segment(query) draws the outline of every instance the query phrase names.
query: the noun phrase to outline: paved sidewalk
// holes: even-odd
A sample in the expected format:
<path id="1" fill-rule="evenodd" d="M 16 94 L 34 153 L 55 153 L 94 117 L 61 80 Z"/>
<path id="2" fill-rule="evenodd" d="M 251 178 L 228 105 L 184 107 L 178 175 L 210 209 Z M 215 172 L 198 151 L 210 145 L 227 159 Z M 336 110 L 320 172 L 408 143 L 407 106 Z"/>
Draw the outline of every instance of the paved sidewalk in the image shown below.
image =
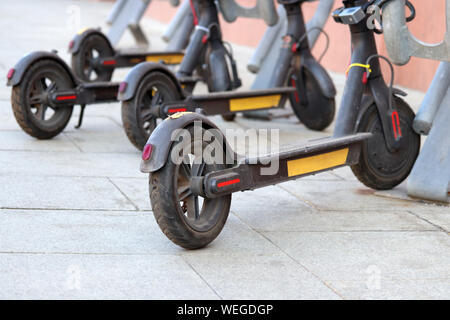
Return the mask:
<path id="1" fill-rule="evenodd" d="M 102 299 L 367 299 L 393 298 L 408 299 L 450 299 L 450 206 L 398 199 L 393 194 L 405 195 L 404 185 L 390 193 L 377 193 L 361 185 L 347 168 L 255 191 L 235 194 L 229 219 L 221 235 L 206 249 L 187 252 L 172 244 L 161 232 L 154 219 L 148 199 L 148 177 L 139 171 L 140 155 L 128 141 L 121 126 L 120 103 L 87 107 L 83 128 L 75 130 L 76 115 L 63 133 L 50 141 L 37 141 L 20 130 L 12 114 L 9 98 L 11 92 L 2 82 L 0 89 L 0 299 L 22 298 L 53 299 Z M 66 25 L 72 11 L 81 9 L 81 26 L 97 26 L 106 19 L 112 3 L 62 0 L 20 0 L 0 2 L 0 75 L 5 73 L 23 55 L 31 51 L 57 49 L 65 60 L 70 61 L 65 47 L 75 32 Z M 214 117 L 222 128 L 281 128 L 280 137 L 282 143 L 329 135 L 332 127 L 320 134 L 309 131 L 293 118 L 266 123 L 238 118 L 234 124 L 222 123 L 220 117 Z M 164 48 L 160 36 L 165 26 L 146 19 L 144 26 L 155 50 Z M 253 78 L 244 68 L 252 52 L 250 48 L 236 47 L 243 80 L 248 86 Z M 422 94 L 408 90 L 411 94 L 407 99 L 416 109 L 420 103 Z M 333 75 L 340 93 L 345 80 L 342 75 Z M 127 71 L 116 72 L 116 80 L 125 76 Z M 122 45 L 132 43 L 127 36 Z"/>

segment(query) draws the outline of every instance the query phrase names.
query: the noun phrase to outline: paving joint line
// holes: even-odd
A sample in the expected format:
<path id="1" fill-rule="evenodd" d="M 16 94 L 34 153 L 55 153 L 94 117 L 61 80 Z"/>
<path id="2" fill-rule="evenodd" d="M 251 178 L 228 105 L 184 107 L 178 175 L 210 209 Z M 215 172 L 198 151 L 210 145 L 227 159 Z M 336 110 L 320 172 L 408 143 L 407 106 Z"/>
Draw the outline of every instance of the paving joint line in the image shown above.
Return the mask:
<path id="1" fill-rule="evenodd" d="M 133 212 L 133 213 L 137 212 L 148 213 L 153 211 L 151 210 L 144 210 L 138 209 L 140 210 L 122 209 L 107 209 L 101 208 L 97 209 L 87 208 L 37 208 L 30 208 L 10 207 L 0 207 L 0 210 L 5 210 L 26 211 L 76 211 L 97 212 Z"/>
<path id="2" fill-rule="evenodd" d="M 403 233 L 426 232 L 439 232 L 441 231 L 435 229 L 431 230 L 424 229 L 420 230 L 421 229 L 415 230 L 322 230 L 324 231 L 318 230 L 264 230 L 255 228 L 254 230 L 258 232 L 267 233 L 276 233 L 280 232 L 285 233 L 367 233 Z"/>
<path id="3" fill-rule="evenodd" d="M 69 153 L 72 151 L 68 150 L 62 151 L 52 150 L 48 150 L 44 151 L 40 150 L 22 149 L 0 149 L 0 152 L 24 152 L 41 153 L 45 154 L 50 152 L 59 153 Z M 110 154 L 117 155 L 123 155 L 125 151 L 98 151 L 94 152 L 90 151 L 82 151 L 80 148 L 82 154 L 101 154 L 106 155 Z M 140 155 L 137 153 L 135 153 L 136 157 Z M 64 135 L 68 135 L 67 134 L 63 132 Z M 132 155 L 131 151 L 129 154 Z M 68 139 L 70 139 L 69 136 Z"/>
<path id="4" fill-rule="evenodd" d="M 297 199 L 302 203 L 304 204 L 311 209 L 314 209 L 320 211 L 322 210 L 313 203 L 307 200 L 305 200 L 301 198 L 296 194 L 292 192 L 288 189 L 281 185 L 277 185 L 277 187 L 287 192 L 293 196 Z"/>
<path id="5" fill-rule="evenodd" d="M 265 239 L 284 254 L 303 269 L 314 277 L 333 292 L 339 297 L 344 300 L 346 300 L 346 298 L 336 289 L 329 284 L 323 279 L 310 270 L 305 266 L 294 258 L 284 250 L 276 244 L 269 238 L 262 233 L 259 232 L 255 229 L 254 229 L 246 223 L 237 215 L 235 211 L 231 211 L 242 223 Z"/>
<path id="6" fill-rule="evenodd" d="M 9 254 L 32 255 L 81 255 L 104 256 L 164 256 L 181 257 L 177 254 L 167 254 L 147 253 L 119 253 L 109 252 L 111 253 L 105 252 L 104 253 L 98 252 L 61 252 L 31 251 L 16 251 L 18 252 L 10 251 L 0 251 L 0 254 Z"/>
<path id="7" fill-rule="evenodd" d="M 181 254 L 180 256 L 181 258 L 193 271 L 213 292 L 215 294 L 219 297 L 220 300 L 223 300 L 223 298 L 206 280 L 191 264 L 192 263 L 189 263 L 185 257 Z"/>
<path id="8" fill-rule="evenodd" d="M 63 136 L 65 136 L 72 144 L 75 148 L 79 150 L 80 153 L 84 153 L 84 152 L 81 147 L 76 144 L 76 143 L 69 135 L 64 132 L 62 132 Z"/>
<path id="9" fill-rule="evenodd" d="M 114 183 L 110 177 L 107 177 L 107 179 L 121 194 L 134 206 L 136 211 L 138 211 L 140 210 L 138 206 L 127 196 L 129 195 L 127 195 Z"/>
<path id="10" fill-rule="evenodd" d="M 412 215 L 421 220 L 433 226 L 438 229 L 442 232 L 449 234 L 450 234 L 450 231 L 445 229 L 445 228 L 430 221 L 409 210 L 405 211 Z"/>

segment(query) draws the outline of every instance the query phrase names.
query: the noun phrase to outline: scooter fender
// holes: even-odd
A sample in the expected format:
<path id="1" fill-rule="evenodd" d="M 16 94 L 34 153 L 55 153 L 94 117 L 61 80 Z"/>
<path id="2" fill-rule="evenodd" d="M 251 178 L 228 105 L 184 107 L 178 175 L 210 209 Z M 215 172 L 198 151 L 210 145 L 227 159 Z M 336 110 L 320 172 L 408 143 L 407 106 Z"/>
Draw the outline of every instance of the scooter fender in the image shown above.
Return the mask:
<path id="1" fill-rule="evenodd" d="M 19 84 L 22 80 L 24 75 L 29 67 L 40 60 L 48 59 L 53 60 L 61 65 L 67 72 L 70 76 L 74 84 L 74 85 L 78 83 L 70 68 L 56 53 L 43 51 L 36 51 L 26 55 L 22 58 L 19 61 L 14 67 L 14 72 L 12 78 L 7 81 L 7 86 L 15 86 Z"/>
<path id="2" fill-rule="evenodd" d="M 368 108 L 375 104 L 375 102 L 374 97 L 370 94 L 365 94 L 362 99 L 358 114 L 357 120 L 355 124 L 354 132 L 356 133 L 362 118 Z M 393 96 L 399 96 L 403 97 L 407 96 L 407 93 L 397 88 L 393 88 Z"/>
<path id="3" fill-rule="evenodd" d="M 147 145 L 152 144 L 152 152 L 149 160 L 142 160 L 140 168 L 141 172 L 146 173 L 152 173 L 157 171 L 164 167 L 169 160 L 169 153 L 173 143 L 173 134 L 175 134 L 177 129 L 183 129 L 198 123 L 205 129 L 217 129 L 210 132 L 215 136 L 223 141 L 227 159 L 227 163 L 231 163 L 237 156 L 229 145 L 224 136 L 215 124 L 203 115 L 191 112 L 184 112 L 175 114 L 165 119 L 153 132 L 147 142 Z"/>
<path id="4" fill-rule="evenodd" d="M 322 93 L 326 97 L 332 99 L 336 97 L 336 89 L 332 80 L 330 76 L 327 71 L 323 68 L 321 64 L 314 59 L 314 57 L 308 55 L 304 55 L 302 60 L 302 67 L 308 70 L 314 77 L 317 80 Z"/>
<path id="5" fill-rule="evenodd" d="M 157 71 L 165 74 L 172 79 L 172 80 L 180 94 L 181 97 L 184 97 L 182 88 L 179 82 L 174 74 L 166 67 L 162 65 L 157 63 L 147 62 L 142 62 L 131 69 L 122 83 L 126 83 L 124 89 L 120 89 L 118 95 L 118 101 L 127 101 L 133 98 L 144 77 L 148 75 L 149 73 Z"/>
<path id="6" fill-rule="evenodd" d="M 79 31 L 78 32 L 75 36 L 70 43 L 69 48 L 69 50 L 68 50 L 70 54 L 77 54 L 80 49 L 81 45 L 85 40 L 85 39 L 93 35 L 97 35 L 105 39 L 105 40 L 109 45 L 111 49 L 113 52 L 115 51 L 109 40 L 105 34 L 104 34 L 98 29 L 88 28 L 90 29 L 83 29 Z"/>

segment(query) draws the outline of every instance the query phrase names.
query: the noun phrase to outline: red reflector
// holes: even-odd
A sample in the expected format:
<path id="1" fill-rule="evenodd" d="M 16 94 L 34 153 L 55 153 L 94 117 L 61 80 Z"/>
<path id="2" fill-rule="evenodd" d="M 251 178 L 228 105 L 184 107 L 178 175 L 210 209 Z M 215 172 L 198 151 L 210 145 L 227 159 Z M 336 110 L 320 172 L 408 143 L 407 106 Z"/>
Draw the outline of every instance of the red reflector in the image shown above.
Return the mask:
<path id="1" fill-rule="evenodd" d="M 295 99 L 298 104 L 300 102 L 300 98 L 297 89 L 294 93 Z M 296 82 L 294 78 L 292 78 L 291 81 L 292 86 L 295 88 L 297 88 Z"/>
<path id="2" fill-rule="evenodd" d="M 116 60 L 105 60 L 104 62 L 103 60 L 103 65 L 105 66 L 114 65 L 116 64 Z"/>
<path id="3" fill-rule="evenodd" d="M 10 80 L 13 76 L 15 71 L 12 67 L 8 72 L 7 75 L 7 79 Z"/>
<path id="4" fill-rule="evenodd" d="M 368 76 L 367 72 L 364 72 L 363 75 L 362 82 L 363 84 L 367 84 L 368 82 Z"/>
<path id="5" fill-rule="evenodd" d="M 147 144 L 147 146 L 146 144 L 143 150 L 142 157 L 142 159 L 145 161 L 150 159 L 152 153 L 153 147 L 151 144 Z"/>
<path id="6" fill-rule="evenodd" d="M 168 112 L 168 113 L 172 114 L 180 112 L 186 112 L 187 110 L 187 108 L 171 108 L 173 109 L 169 109 Z"/>
<path id="7" fill-rule="evenodd" d="M 291 49 L 293 53 L 297 52 L 298 48 L 298 47 L 297 43 L 294 43 L 291 48 Z"/>
<path id="8" fill-rule="evenodd" d="M 202 43 L 205 44 L 208 42 L 208 35 L 204 35 L 202 38 Z"/>
<path id="9" fill-rule="evenodd" d="M 218 189 L 219 188 L 227 186 L 241 182 L 240 181 L 240 179 L 238 178 L 236 179 L 235 179 L 227 181 L 222 182 L 217 184 Z"/>
<path id="10" fill-rule="evenodd" d="M 391 116 L 392 120 L 393 129 L 395 137 L 395 139 L 401 138 L 402 136 L 401 128 L 400 124 L 399 115 L 397 111 L 394 111 Z"/>
<path id="11" fill-rule="evenodd" d="M 74 100 L 78 97 L 75 95 L 68 95 L 66 96 L 60 96 L 56 97 L 56 100 L 58 101 L 73 100 Z"/>
<path id="12" fill-rule="evenodd" d="M 119 86 L 119 93 L 123 93 L 126 89 L 128 84 L 126 83 L 128 82 L 121 82 Z"/>
<path id="13" fill-rule="evenodd" d="M 73 48 L 75 43 L 74 40 L 71 40 L 69 43 L 69 49 L 72 49 Z"/>

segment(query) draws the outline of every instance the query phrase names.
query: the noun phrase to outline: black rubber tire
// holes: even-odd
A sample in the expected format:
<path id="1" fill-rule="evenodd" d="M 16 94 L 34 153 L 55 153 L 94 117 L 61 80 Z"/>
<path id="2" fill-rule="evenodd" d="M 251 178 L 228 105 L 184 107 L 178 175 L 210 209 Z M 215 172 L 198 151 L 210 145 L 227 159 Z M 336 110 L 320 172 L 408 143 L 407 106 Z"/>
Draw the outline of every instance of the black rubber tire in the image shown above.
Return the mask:
<path id="1" fill-rule="evenodd" d="M 143 78 L 138 87 L 136 93 L 132 99 L 122 102 L 122 120 L 124 129 L 127 136 L 130 141 L 137 149 L 142 150 L 144 147 L 152 131 L 156 128 L 158 119 L 152 117 L 148 122 L 143 122 L 141 118 L 141 113 L 143 104 L 148 105 L 143 100 L 148 98 L 147 94 L 151 88 L 155 87 L 162 92 L 162 102 L 168 102 L 180 100 L 181 96 L 179 91 L 176 85 L 171 78 L 162 72 L 157 71 L 155 72 L 151 72 Z M 144 128 L 147 123 L 148 125 L 148 129 Z"/>
<path id="2" fill-rule="evenodd" d="M 94 50 L 98 53 L 98 57 L 112 57 L 115 53 L 109 42 L 103 37 L 97 34 L 91 34 L 83 40 L 77 53 L 72 54 L 71 63 L 72 69 L 75 75 L 84 82 L 96 82 L 105 81 L 107 82 L 111 81 L 114 69 L 110 68 L 98 68 L 92 67 L 96 75 L 96 78 L 92 78 L 86 74 L 87 70 L 85 69 L 91 66 L 88 61 L 90 53 Z"/>
<path id="3" fill-rule="evenodd" d="M 16 120 L 19 125 L 27 134 L 38 139 L 50 139 L 62 132 L 70 120 L 73 109 L 73 105 L 59 108 L 55 110 L 53 116 L 46 120 L 44 111 L 44 120 L 37 118 L 38 109 L 35 104 L 31 104 L 29 99 L 38 82 L 42 84 L 42 79 L 57 79 L 57 90 L 63 90 L 72 89 L 74 85 L 73 81 L 68 72 L 60 63 L 50 59 L 44 59 L 38 61 L 29 67 L 25 73 L 20 83 L 12 88 L 12 93 L 11 97 L 12 109 Z M 38 103 L 41 107 L 45 106 L 45 110 L 48 110 L 48 104 L 44 103 Z M 36 112 L 31 111 L 36 107 Z"/>
<path id="4" fill-rule="evenodd" d="M 231 202 L 231 195 L 224 196 L 219 198 L 204 200 L 205 210 L 202 206 L 201 215 L 205 215 L 208 222 L 201 230 L 197 230 L 188 220 L 180 204 L 178 196 L 178 174 L 181 167 L 169 159 L 176 144 L 185 143 L 185 141 L 180 142 L 174 142 L 169 153 L 169 158 L 164 167 L 155 173 L 150 174 L 149 182 L 150 198 L 153 212 L 156 220 L 160 228 L 169 239 L 176 244 L 186 249 L 198 249 L 204 247 L 210 243 L 219 235 L 225 224 L 229 213 Z M 225 165 L 216 164 L 211 166 L 207 172 L 224 169 Z M 190 129 L 191 136 L 193 136 L 193 126 Z"/>
<path id="5" fill-rule="evenodd" d="M 360 182 L 373 189 L 380 190 L 388 190 L 393 188 L 398 185 L 406 179 L 411 171 L 414 165 L 420 150 L 420 136 L 412 128 L 413 121 L 415 117 L 414 113 L 408 105 L 401 99 L 397 97 L 394 100 L 399 114 L 402 134 L 402 144 L 398 151 L 392 153 L 387 149 L 377 109 L 375 105 L 370 106 L 362 116 L 357 129 L 358 132 L 371 132 L 374 136 L 363 144 L 361 153 L 358 164 L 351 166 L 353 172 Z"/>
<path id="6" fill-rule="evenodd" d="M 298 97 L 299 93 L 292 93 L 289 97 L 292 108 L 295 114 L 302 123 L 308 128 L 317 131 L 321 131 L 328 127 L 333 122 L 335 115 L 335 99 L 324 96 L 318 82 L 314 77 L 307 69 L 303 69 L 302 76 L 305 84 L 308 104 L 304 105 L 297 101 L 299 98 L 301 102 L 302 96 Z"/>
<path id="7" fill-rule="evenodd" d="M 206 51 L 207 56 L 206 60 L 207 66 L 207 70 L 206 79 L 209 92 L 221 92 L 233 90 L 232 89 L 231 79 L 227 59 L 219 49 L 215 50 L 211 48 Z"/>
<path id="8" fill-rule="evenodd" d="M 222 115 L 223 120 L 228 121 L 226 122 L 231 122 L 235 120 L 236 116 L 236 114 L 228 114 L 226 115 Z"/>

